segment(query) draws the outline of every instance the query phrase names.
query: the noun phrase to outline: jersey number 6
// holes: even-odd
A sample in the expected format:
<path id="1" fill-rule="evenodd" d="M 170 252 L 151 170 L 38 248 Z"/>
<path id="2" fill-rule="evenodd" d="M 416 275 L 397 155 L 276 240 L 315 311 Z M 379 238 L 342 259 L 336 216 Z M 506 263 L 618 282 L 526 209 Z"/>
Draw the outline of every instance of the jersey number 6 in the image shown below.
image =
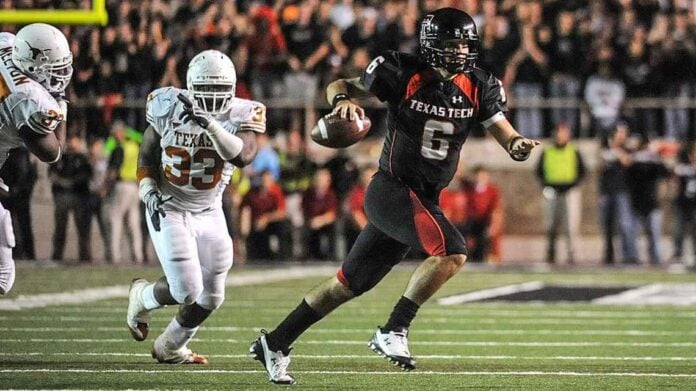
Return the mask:
<path id="1" fill-rule="evenodd" d="M 439 121 L 431 119 L 425 122 L 422 138 L 421 155 L 428 159 L 441 160 L 445 160 L 448 154 L 449 144 L 448 140 L 444 139 L 442 135 L 450 135 L 454 134 L 454 125 L 449 122 Z"/>
<path id="2" fill-rule="evenodd" d="M 208 190 L 214 188 L 219 182 L 221 178 L 224 162 L 215 151 L 207 149 L 199 149 L 191 156 L 187 150 L 177 147 L 170 146 L 165 149 L 166 155 L 174 162 L 165 164 L 165 176 L 171 183 L 177 186 L 186 186 L 190 182 L 191 186 L 199 190 Z M 197 175 L 191 175 L 192 167 L 193 164 L 200 164 L 204 166 L 202 172 Z"/>

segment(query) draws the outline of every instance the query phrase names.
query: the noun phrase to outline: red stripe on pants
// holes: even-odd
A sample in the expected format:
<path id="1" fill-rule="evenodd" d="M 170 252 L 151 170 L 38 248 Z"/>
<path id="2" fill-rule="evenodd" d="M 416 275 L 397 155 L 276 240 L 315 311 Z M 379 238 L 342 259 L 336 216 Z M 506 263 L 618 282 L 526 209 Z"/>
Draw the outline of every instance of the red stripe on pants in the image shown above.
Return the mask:
<path id="1" fill-rule="evenodd" d="M 414 211 L 414 221 L 419 240 L 424 250 L 431 256 L 440 256 L 446 253 L 444 236 L 437 222 L 427 209 L 423 205 L 415 193 L 409 190 L 409 193 Z"/>

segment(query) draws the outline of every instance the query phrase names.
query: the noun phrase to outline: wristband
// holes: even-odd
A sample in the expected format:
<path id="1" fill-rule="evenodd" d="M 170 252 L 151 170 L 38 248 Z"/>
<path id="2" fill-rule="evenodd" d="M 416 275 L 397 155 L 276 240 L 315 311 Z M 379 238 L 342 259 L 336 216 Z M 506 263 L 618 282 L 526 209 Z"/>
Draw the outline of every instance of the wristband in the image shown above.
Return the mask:
<path id="1" fill-rule="evenodd" d="M 332 101 L 332 107 L 334 107 L 338 104 L 337 103 L 343 100 L 350 100 L 350 98 L 347 94 L 343 93 L 340 93 L 335 95 Z"/>
<path id="2" fill-rule="evenodd" d="M 152 192 L 160 191 L 159 190 L 157 183 L 153 178 L 149 177 L 145 177 L 139 181 L 139 198 L 145 203 L 146 197 Z"/>

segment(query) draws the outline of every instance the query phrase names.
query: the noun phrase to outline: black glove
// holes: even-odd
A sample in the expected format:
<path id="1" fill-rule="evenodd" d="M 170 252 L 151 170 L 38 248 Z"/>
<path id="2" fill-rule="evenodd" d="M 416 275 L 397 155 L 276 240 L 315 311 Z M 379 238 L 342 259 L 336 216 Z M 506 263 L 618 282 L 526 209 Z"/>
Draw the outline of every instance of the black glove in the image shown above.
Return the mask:
<path id="1" fill-rule="evenodd" d="M 196 123 L 202 128 L 207 129 L 212 119 L 210 115 L 191 101 L 187 96 L 182 93 L 178 93 L 177 98 L 183 103 L 184 111 L 180 114 L 179 119 L 186 123 L 192 120 Z"/>
<path id="2" fill-rule="evenodd" d="M 162 218 L 166 217 L 166 214 L 162 206 L 167 202 L 173 198 L 171 195 L 165 196 L 158 191 L 150 191 L 145 198 L 144 202 L 146 206 L 147 212 L 151 219 L 152 224 L 155 230 L 155 231 L 159 232 L 161 227 L 160 226 L 160 214 Z"/>

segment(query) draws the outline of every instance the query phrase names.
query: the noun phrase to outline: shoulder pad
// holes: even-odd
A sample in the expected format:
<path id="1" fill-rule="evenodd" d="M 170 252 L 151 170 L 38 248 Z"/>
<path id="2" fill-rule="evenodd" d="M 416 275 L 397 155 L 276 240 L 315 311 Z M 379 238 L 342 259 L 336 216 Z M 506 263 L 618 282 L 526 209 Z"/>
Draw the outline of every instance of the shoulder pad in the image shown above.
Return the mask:
<path id="1" fill-rule="evenodd" d="M 264 133 L 266 129 L 266 109 L 265 105 L 257 101 L 235 98 L 231 106 L 229 113 L 231 122 L 239 123 L 239 131 L 254 131 L 260 133 Z"/>
<path id="2" fill-rule="evenodd" d="M 179 91 L 179 89 L 172 87 L 164 87 L 155 90 L 150 93 L 147 98 L 146 109 L 149 115 L 151 113 L 153 117 L 159 117 L 167 115 L 173 108 L 177 101 L 176 95 Z"/>
<path id="3" fill-rule="evenodd" d="M 11 33 L 6 32 L 2 32 L 1 34 L 0 32 L 0 47 L 14 46 L 15 35 Z"/>
<path id="4" fill-rule="evenodd" d="M 173 111 L 177 101 L 176 95 L 182 90 L 172 87 L 165 87 L 154 90 L 148 95 L 146 105 L 146 120 L 154 127 L 157 132 L 161 134 L 163 130 L 163 124 Z"/>

